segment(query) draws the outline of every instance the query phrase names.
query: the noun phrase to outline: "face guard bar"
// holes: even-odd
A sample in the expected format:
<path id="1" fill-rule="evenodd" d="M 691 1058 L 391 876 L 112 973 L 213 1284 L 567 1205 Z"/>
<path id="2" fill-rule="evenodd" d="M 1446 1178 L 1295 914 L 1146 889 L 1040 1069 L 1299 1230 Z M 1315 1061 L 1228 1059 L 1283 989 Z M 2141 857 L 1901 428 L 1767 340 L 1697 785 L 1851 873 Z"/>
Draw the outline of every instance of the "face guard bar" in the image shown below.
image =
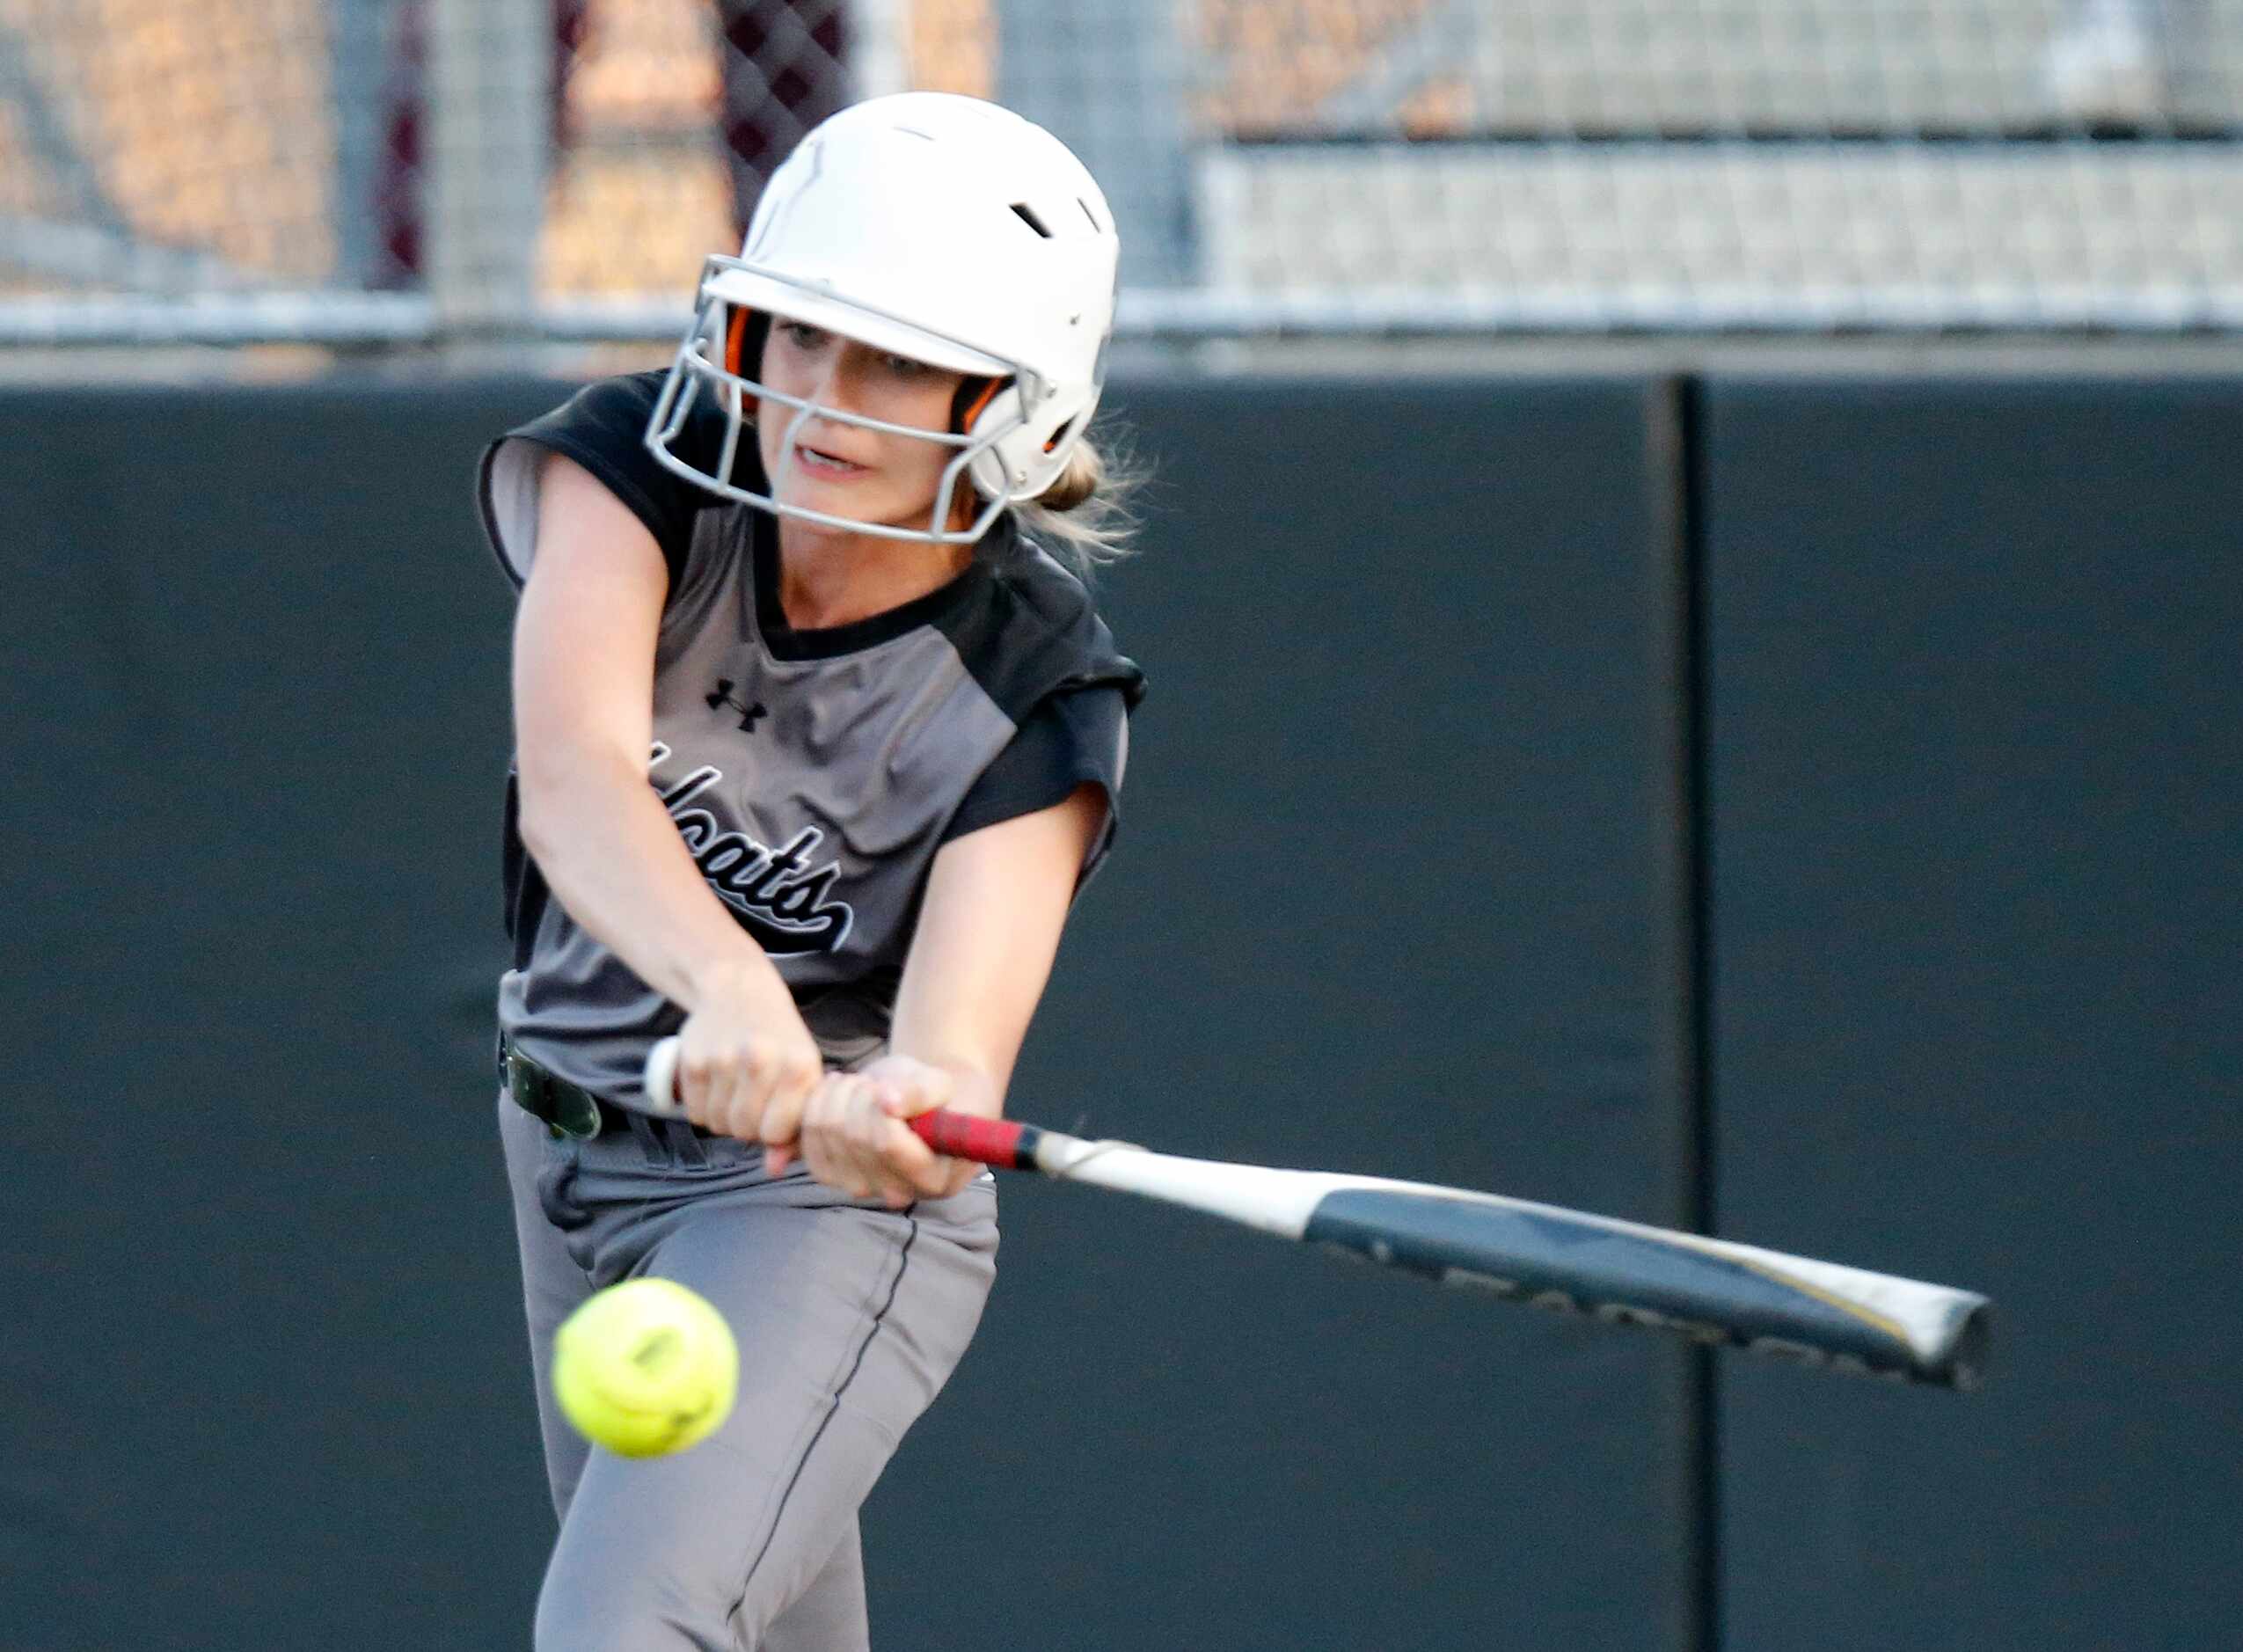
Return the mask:
<path id="1" fill-rule="evenodd" d="M 663 467 L 722 496 L 783 516 L 884 537 L 936 544 L 971 544 L 979 540 L 1009 502 L 1004 494 L 988 501 L 965 529 L 946 529 L 959 482 L 976 458 L 1028 425 L 1028 413 L 1049 393 L 1039 375 L 1010 357 L 874 306 L 837 298 L 807 282 L 735 258 L 713 254 L 704 266 L 699 308 L 676 353 L 650 418 L 644 445 Z M 708 355 L 723 335 L 720 308 L 733 302 L 709 293 L 712 280 L 729 269 L 804 293 L 814 325 L 824 327 L 837 309 L 879 321 L 996 362 L 1013 378 L 1019 393 L 1012 417 L 983 435 L 927 430 L 851 413 L 784 393 L 731 370 Z M 800 429 L 813 416 L 837 424 L 912 438 L 958 451 L 944 468 L 925 530 L 915 530 L 822 512 L 786 502 L 778 497 L 796 471 L 793 455 Z M 795 408 L 780 446 L 779 467 L 767 494 L 752 492 L 732 480 L 749 398 Z M 698 470 L 672 450 L 705 386 L 724 413 L 726 429 L 713 472 Z M 774 311 L 774 320 L 795 318 Z M 847 336 L 845 324 L 831 329 Z M 895 353 L 910 355 L 907 342 Z"/>

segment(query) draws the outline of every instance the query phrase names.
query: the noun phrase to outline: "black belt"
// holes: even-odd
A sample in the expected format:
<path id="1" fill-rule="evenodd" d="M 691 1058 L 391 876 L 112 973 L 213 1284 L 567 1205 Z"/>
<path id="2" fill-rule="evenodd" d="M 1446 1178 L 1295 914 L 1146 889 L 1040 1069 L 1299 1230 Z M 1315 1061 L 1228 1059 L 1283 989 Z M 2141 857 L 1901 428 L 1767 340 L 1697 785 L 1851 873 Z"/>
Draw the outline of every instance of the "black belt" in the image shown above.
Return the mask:
<path id="1" fill-rule="evenodd" d="M 509 1044 L 501 1031 L 497 1045 L 500 1078 L 514 1102 L 541 1121 L 555 1134 L 588 1140 L 609 1129 L 627 1129 L 633 1112 L 554 1075 Z M 695 1136 L 710 1139 L 718 1134 L 698 1125 L 690 1126 Z"/>

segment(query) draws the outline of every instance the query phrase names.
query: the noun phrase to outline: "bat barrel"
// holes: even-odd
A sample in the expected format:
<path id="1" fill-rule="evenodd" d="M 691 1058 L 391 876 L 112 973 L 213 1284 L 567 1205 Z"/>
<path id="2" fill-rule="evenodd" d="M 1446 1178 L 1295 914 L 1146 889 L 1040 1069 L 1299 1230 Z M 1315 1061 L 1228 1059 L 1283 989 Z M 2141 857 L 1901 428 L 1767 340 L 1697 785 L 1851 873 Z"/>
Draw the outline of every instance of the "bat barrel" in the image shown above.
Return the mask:
<path id="1" fill-rule="evenodd" d="M 1983 1381 L 1990 1346 L 1991 1304 L 1972 1293 L 1527 1203 L 1357 1187 L 1332 1192 L 1319 1201 L 1305 1225 L 1304 1239 L 1451 1284 L 1473 1287 L 1546 1309 L 1680 1333 L 1703 1343 L 1726 1343 L 1812 1365 L 1968 1390 Z"/>

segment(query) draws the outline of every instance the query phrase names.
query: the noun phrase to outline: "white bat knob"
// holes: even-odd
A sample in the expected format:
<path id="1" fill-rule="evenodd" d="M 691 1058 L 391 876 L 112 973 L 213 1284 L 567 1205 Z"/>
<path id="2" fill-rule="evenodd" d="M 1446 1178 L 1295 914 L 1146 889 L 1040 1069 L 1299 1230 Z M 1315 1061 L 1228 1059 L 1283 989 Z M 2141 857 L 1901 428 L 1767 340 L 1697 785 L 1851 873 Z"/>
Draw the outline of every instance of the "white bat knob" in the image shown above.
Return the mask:
<path id="1" fill-rule="evenodd" d="M 676 1089 L 680 1041 L 672 1035 L 658 1041 L 649 1051 L 643 1073 L 647 1111 L 661 1116 L 681 1116 L 683 1111 Z"/>

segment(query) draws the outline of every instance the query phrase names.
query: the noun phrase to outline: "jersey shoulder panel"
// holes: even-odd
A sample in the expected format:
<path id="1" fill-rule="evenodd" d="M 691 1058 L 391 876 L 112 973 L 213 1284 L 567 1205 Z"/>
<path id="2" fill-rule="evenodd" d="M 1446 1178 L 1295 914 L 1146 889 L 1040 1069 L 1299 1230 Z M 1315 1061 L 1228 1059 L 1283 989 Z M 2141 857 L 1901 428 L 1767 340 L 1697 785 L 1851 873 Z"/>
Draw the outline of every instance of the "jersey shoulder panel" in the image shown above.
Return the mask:
<path id="1" fill-rule="evenodd" d="M 505 573 L 519 587 L 535 558 L 539 464 L 544 452 L 561 453 L 589 472 L 632 512 L 654 537 L 669 568 L 673 591 L 682 581 L 698 514 L 724 501 L 666 468 L 646 448 L 645 435 L 665 376 L 659 370 L 605 378 L 586 386 L 558 407 L 508 432 L 486 447 L 480 464 L 479 492 L 485 530 Z M 724 420 L 713 406 L 704 404 L 690 416 L 673 447 L 690 463 L 713 464 L 721 449 Z"/>
<path id="2" fill-rule="evenodd" d="M 1095 784 L 1105 793 L 1109 817 L 1118 801 L 1128 751 L 1128 703 L 1119 683 L 1055 691 L 1032 711 L 1005 747 L 982 772 L 944 830 L 943 842 L 1062 803 L 1082 784 Z"/>
<path id="3" fill-rule="evenodd" d="M 970 674 L 1015 727 L 1026 722 L 1039 704 L 1053 693 L 1100 685 L 1119 688 L 1127 707 L 1134 708 L 1145 691 L 1144 674 L 1122 654 L 1083 582 L 1034 542 L 1013 531 L 988 551 L 991 573 L 979 600 L 948 617 L 940 624 Z"/>

